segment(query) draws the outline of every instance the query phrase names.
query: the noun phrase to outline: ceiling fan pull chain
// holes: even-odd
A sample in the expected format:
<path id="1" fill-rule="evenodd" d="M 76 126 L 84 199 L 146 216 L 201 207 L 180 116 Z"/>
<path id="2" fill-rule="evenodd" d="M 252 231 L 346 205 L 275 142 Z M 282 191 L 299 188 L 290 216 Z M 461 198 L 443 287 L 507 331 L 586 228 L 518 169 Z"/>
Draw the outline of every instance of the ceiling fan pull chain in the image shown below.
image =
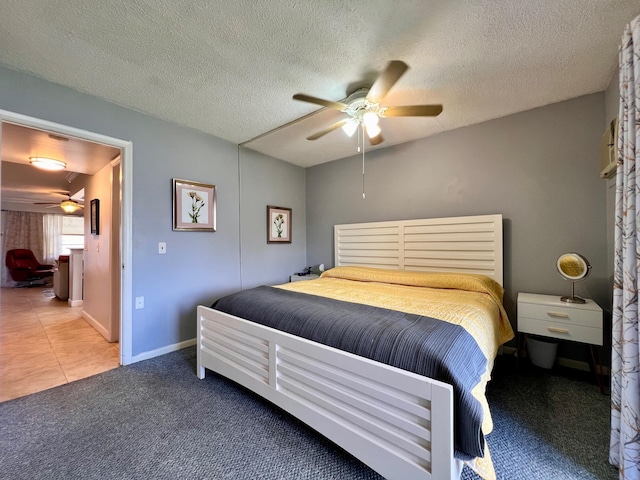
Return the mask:
<path id="1" fill-rule="evenodd" d="M 365 147 L 364 128 L 364 124 L 362 127 L 363 132 L 362 137 L 362 198 L 365 199 Z"/>

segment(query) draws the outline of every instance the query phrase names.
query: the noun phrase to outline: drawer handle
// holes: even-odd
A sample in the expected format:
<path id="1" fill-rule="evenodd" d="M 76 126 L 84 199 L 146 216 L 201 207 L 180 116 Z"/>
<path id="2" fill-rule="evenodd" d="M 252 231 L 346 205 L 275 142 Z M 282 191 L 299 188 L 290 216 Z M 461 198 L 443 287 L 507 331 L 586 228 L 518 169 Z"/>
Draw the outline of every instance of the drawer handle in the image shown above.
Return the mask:
<path id="1" fill-rule="evenodd" d="M 546 313 L 551 317 L 562 318 L 569 318 L 569 314 L 558 312 L 553 312 L 551 311 Z"/>
<path id="2" fill-rule="evenodd" d="M 567 334 L 570 332 L 568 331 L 570 330 L 561 328 L 553 327 L 547 327 L 548 331 L 556 333 L 560 333 Z"/>

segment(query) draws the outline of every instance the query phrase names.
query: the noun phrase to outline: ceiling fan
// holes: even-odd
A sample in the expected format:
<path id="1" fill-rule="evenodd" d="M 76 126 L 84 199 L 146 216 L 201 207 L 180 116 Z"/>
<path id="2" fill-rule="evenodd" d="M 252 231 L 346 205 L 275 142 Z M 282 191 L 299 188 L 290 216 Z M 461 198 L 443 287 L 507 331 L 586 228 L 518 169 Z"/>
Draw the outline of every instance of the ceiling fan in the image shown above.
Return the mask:
<path id="1" fill-rule="evenodd" d="M 380 127 L 378 126 L 379 118 L 392 117 L 425 116 L 438 116 L 442 111 L 442 105 L 381 106 L 381 102 L 392 87 L 409 68 L 407 64 L 398 60 L 390 61 L 386 68 L 378 77 L 370 88 L 361 88 L 352 93 L 342 102 L 326 100 L 299 93 L 294 95 L 293 99 L 310 103 L 342 111 L 349 117 L 339 121 L 327 128 L 307 137 L 307 140 L 315 140 L 341 127 L 351 137 L 359 125 L 366 131 L 372 145 L 377 145 L 383 141 Z"/>
<path id="2" fill-rule="evenodd" d="M 71 198 L 69 192 L 63 192 L 67 197 L 67 199 L 60 202 L 35 202 L 34 205 L 48 205 L 47 209 L 48 208 L 60 207 L 67 213 L 72 213 L 80 209 L 84 208 L 84 205 L 77 202 Z"/>

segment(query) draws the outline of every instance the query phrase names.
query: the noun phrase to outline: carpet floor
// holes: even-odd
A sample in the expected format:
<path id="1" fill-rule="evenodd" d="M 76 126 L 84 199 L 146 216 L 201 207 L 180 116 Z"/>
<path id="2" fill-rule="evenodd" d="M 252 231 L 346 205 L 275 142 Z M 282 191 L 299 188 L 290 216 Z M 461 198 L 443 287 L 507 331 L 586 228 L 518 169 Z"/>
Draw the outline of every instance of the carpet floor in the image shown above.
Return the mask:
<path id="1" fill-rule="evenodd" d="M 241 387 L 211 372 L 202 381 L 195 376 L 195 347 L 183 350 L 114 370 L 35 394 L 0 403 L 0 478 L 5 479 L 283 479 L 381 479 L 379 475 L 289 415 Z M 509 358 L 498 360 L 488 394 L 495 425 L 494 431 L 487 439 L 499 479 L 616 479 L 618 471 L 608 464 L 609 397 L 600 394 L 593 381 L 528 367 L 516 368 Z M 462 479 L 469 480 L 479 478 L 466 468 Z"/>

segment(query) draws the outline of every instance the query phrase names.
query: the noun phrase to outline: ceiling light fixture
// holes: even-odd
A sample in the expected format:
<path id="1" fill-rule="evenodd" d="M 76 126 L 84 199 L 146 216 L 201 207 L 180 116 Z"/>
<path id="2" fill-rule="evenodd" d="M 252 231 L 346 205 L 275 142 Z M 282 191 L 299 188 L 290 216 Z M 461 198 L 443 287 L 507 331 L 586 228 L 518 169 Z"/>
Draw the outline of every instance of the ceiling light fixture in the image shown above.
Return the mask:
<path id="1" fill-rule="evenodd" d="M 379 126 L 378 127 L 379 118 L 378 114 L 372 111 L 368 111 L 362 116 L 362 120 L 366 128 L 367 133 L 369 138 L 373 138 L 380 134 L 381 130 Z"/>
<path id="2" fill-rule="evenodd" d="M 79 204 L 78 204 L 74 201 L 70 200 L 66 200 L 62 202 L 61 201 L 60 207 L 67 213 L 72 213 L 76 211 L 76 210 L 80 208 Z"/>
<path id="3" fill-rule="evenodd" d="M 41 169 L 52 171 L 57 171 L 62 170 L 66 168 L 66 163 L 60 160 L 50 158 L 42 157 L 30 157 L 30 163 L 34 166 Z"/>
<path id="4" fill-rule="evenodd" d="M 360 124 L 363 124 L 367 133 L 368 137 L 372 139 L 380 134 L 381 130 L 378 124 L 379 122 L 379 118 L 378 114 L 372 111 L 368 111 L 365 113 L 359 112 L 356 117 L 351 118 L 342 125 L 343 131 L 351 138 Z"/>
<path id="5" fill-rule="evenodd" d="M 379 126 L 375 124 L 369 125 L 369 126 L 365 124 L 366 130 L 368 135 L 370 139 L 372 139 L 379 135 L 381 132 L 381 130 Z"/>
<path id="6" fill-rule="evenodd" d="M 372 111 L 367 111 L 362 117 L 362 119 L 366 127 L 369 128 L 373 127 L 378 125 L 379 119 L 378 115 Z"/>
<path id="7" fill-rule="evenodd" d="M 343 125 L 343 131 L 350 137 L 352 137 L 355 132 L 356 131 L 359 124 L 358 120 L 354 118 L 353 118 Z"/>

